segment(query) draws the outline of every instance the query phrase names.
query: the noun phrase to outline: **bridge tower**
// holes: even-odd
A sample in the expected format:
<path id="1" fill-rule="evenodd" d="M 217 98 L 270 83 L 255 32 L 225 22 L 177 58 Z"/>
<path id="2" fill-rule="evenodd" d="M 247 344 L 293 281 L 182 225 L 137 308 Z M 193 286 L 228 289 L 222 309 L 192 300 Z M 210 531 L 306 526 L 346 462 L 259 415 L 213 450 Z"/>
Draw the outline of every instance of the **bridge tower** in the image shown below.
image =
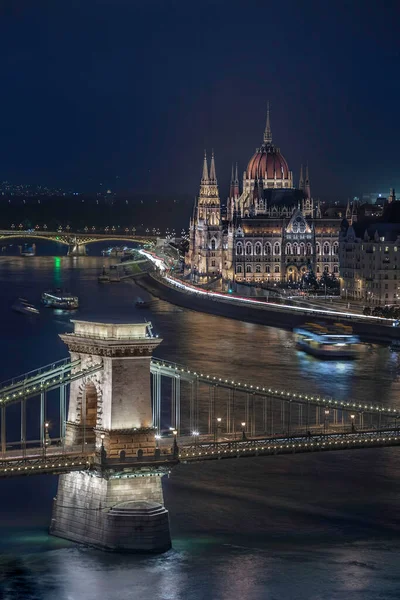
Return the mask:
<path id="1" fill-rule="evenodd" d="M 162 459 L 156 446 L 152 415 L 150 383 L 150 364 L 152 352 L 162 340 L 152 336 L 150 323 L 130 324 L 114 324 L 74 320 L 74 331 L 60 336 L 68 347 L 72 361 L 76 361 L 80 368 L 101 363 L 103 368 L 85 379 L 71 383 L 68 416 L 66 427 L 66 445 L 71 448 L 95 448 L 96 458 L 94 468 L 85 472 L 74 472 L 60 476 L 57 496 L 54 503 L 50 532 L 57 536 L 107 549 L 119 551 L 143 551 L 162 552 L 171 547 L 168 514 L 164 506 L 161 479 L 172 463 Z"/>

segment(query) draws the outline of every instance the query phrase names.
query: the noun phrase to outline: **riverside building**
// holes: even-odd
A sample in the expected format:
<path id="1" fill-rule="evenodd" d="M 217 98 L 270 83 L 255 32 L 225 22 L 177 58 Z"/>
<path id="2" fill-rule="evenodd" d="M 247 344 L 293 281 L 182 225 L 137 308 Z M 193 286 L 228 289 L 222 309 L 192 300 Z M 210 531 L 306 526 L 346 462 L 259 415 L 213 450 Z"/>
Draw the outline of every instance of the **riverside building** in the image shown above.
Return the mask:
<path id="1" fill-rule="evenodd" d="M 337 212 L 333 218 L 324 214 L 319 201 L 313 200 L 308 168 L 301 168 L 298 188 L 294 185 L 293 174 L 279 148 L 273 144 L 269 108 L 263 141 L 251 157 L 246 168 L 240 185 L 237 166 L 232 172 L 226 215 L 222 215 L 214 155 L 211 156 L 210 169 L 205 155 L 199 195 L 195 202 L 189 230 L 189 249 L 185 258 L 185 276 L 200 284 L 220 279 L 223 284 L 235 282 L 256 283 L 284 283 L 297 282 L 311 268 L 319 279 L 324 272 L 339 276 L 339 232 L 344 213 Z M 351 220 L 352 214 L 348 204 L 345 215 Z"/>
<path id="2" fill-rule="evenodd" d="M 365 219 L 359 222 L 353 220 L 351 224 L 344 220 L 341 227 L 339 250 L 340 272 L 340 284 L 341 296 L 345 299 L 360 300 L 371 306 L 393 304 L 399 304 L 400 298 L 400 202 L 396 202 L 395 191 L 391 189 L 388 200 L 382 219 Z"/>

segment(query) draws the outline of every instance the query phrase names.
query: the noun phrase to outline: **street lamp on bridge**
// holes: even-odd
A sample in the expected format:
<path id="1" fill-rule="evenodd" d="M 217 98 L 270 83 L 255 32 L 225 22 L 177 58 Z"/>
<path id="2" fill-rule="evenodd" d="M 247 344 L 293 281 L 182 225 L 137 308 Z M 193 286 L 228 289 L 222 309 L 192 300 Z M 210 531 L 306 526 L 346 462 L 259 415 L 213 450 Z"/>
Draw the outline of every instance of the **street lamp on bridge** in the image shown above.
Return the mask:
<path id="1" fill-rule="evenodd" d="M 246 431 L 245 433 L 246 422 L 241 422 L 242 432 L 242 440 L 246 440 Z"/>
<path id="2" fill-rule="evenodd" d="M 351 431 L 354 432 L 355 432 L 355 424 L 354 422 L 355 418 L 355 414 L 351 414 L 350 416 L 351 420 Z"/>
<path id="3" fill-rule="evenodd" d="M 216 422 L 216 426 L 214 432 L 214 442 L 217 442 L 219 439 L 219 430 L 221 426 L 222 417 L 217 417 Z"/>
<path id="4" fill-rule="evenodd" d="M 199 432 L 197 431 L 192 431 L 192 435 L 194 442 L 195 448 L 197 445 L 197 440 L 199 436 Z"/>
<path id="5" fill-rule="evenodd" d="M 329 409 L 325 409 L 324 414 L 324 433 L 326 433 L 327 425 L 327 419 L 330 413 Z"/>

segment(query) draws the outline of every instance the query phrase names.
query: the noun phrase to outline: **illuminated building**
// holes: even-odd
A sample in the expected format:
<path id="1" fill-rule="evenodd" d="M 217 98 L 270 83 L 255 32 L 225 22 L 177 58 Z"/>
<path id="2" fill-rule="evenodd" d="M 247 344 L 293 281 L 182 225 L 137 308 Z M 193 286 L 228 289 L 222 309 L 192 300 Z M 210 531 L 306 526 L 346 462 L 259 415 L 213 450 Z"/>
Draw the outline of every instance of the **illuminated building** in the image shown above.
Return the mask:
<path id="1" fill-rule="evenodd" d="M 232 172 L 226 219 L 222 219 L 214 159 L 212 155 L 210 173 L 205 156 L 199 196 L 196 200 L 190 225 L 189 248 L 185 261 L 185 275 L 198 282 L 206 282 L 218 277 L 224 282 L 266 283 L 271 282 L 297 282 L 311 268 L 319 278 L 324 271 L 335 275 L 339 273 L 338 250 L 338 240 L 341 218 L 329 218 L 323 213 L 320 202 L 313 200 L 308 168 L 301 168 L 299 186 L 294 188 L 293 175 L 281 151 L 273 144 L 269 110 L 262 145 L 256 149 L 244 172 L 241 193 L 237 167 Z M 355 216 L 348 205 L 346 215 L 350 219 Z"/>
<path id="2" fill-rule="evenodd" d="M 366 219 L 349 223 L 344 221 L 342 225 L 339 248 L 341 296 L 347 300 L 351 299 L 360 300 L 371 305 L 398 304 L 400 299 L 400 202 L 396 202 L 394 190 L 391 190 L 383 218 L 379 219 Z"/>

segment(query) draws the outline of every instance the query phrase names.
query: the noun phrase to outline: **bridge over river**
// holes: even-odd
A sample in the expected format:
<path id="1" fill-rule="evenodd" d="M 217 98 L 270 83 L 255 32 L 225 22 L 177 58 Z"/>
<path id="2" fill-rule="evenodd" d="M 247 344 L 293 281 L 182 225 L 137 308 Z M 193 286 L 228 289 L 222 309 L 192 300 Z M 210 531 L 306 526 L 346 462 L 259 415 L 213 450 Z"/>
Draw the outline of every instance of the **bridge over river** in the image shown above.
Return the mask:
<path id="1" fill-rule="evenodd" d="M 300 393 L 293 389 L 283 389 L 224 378 L 152 357 L 152 353 L 162 340 L 152 334 L 151 323 L 119 324 L 74 321 L 74 332 L 60 335 L 69 349 L 70 357 L 16 377 L 0 385 L 0 478 L 48 473 L 60 475 L 58 494 L 54 506 L 51 530 L 53 534 L 102 547 L 124 550 L 164 550 L 170 546 L 168 516 L 163 500 L 161 477 L 179 463 L 219 460 L 315 452 L 396 446 L 400 444 L 397 408 L 376 403 L 362 403 Z"/>

